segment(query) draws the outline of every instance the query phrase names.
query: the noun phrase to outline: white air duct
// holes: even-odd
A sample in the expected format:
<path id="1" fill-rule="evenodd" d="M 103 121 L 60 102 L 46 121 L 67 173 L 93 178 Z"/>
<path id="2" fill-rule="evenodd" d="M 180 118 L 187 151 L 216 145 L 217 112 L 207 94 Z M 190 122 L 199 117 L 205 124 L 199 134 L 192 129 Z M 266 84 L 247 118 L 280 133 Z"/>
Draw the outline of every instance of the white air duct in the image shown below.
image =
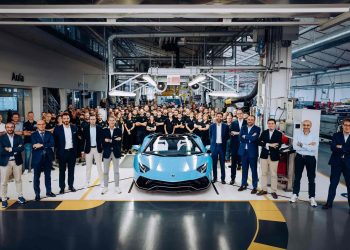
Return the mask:
<path id="1" fill-rule="evenodd" d="M 121 91 L 117 90 L 113 90 L 109 92 L 109 95 L 112 96 L 127 97 L 135 97 L 136 95 L 137 94 L 133 92 Z"/>

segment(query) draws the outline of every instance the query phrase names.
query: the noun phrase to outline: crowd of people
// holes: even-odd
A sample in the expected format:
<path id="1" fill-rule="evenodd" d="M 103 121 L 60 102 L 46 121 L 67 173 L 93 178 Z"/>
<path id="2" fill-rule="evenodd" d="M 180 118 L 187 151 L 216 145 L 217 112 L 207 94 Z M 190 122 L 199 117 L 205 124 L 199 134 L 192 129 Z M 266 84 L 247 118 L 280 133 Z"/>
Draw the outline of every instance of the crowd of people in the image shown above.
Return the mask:
<path id="1" fill-rule="evenodd" d="M 26 203 L 22 191 L 21 173 L 34 171 L 34 184 L 35 200 L 40 201 L 40 175 L 44 171 L 46 194 L 49 198 L 55 196 L 51 189 L 51 172 L 54 162 L 58 161 L 60 195 L 66 191 L 66 169 L 68 173 L 68 190 L 75 192 L 74 184 L 75 168 L 77 162 L 86 162 L 86 187 L 90 186 L 91 169 L 95 162 L 101 185 L 101 194 L 108 193 L 109 169 L 110 163 L 113 163 L 115 193 L 121 193 L 119 186 L 119 163 L 123 153 L 132 153 L 132 144 L 142 144 L 144 137 L 151 133 L 172 134 L 194 133 L 200 137 L 204 145 L 209 145 L 213 163 L 213 182 L 217 182 L 218 176 L 217 165 L 219 161 L 222 184 L 226 184 L 225 162 L 230 162 L 231 176 L 230 185 L 235 185 L 237 170 L 242 170 L 242 177 L 238 191 L 245 191 L 248 187 L 248 173 L 250 168 L 252 177 L 252 186 L 251 194 L 268 195 L 268 174 L 271 179 L 271 196 L 278 200 L 277 183 L 278 185 L 277 171 L 283 134 L 276 129 L 276 120 L 268 119 L 266 130 L 262 131 L 255 123 L 255 117 L 238 109 L 233 112 L 222 112 L 217 109 L 201 106 L 193 108 L 150 105 L 143 106 L 130 106 L 106 109 L 90 108 L 76 109 L 71 106 L 65 111 L 57 115 L 47 112 L 42 112 L 40 120 L 35 121 L 33 112 L 28 112 L 25 122 L 21 122 L 19 113 L 12 113 L 7 123 L 3 123 L 0 114 L 0 171 L 2 208 L 8 206 L 7 188 L 10 176 L 14 176 L 19 203 Z M 306 168 L 309 185 L 310 206 L 316 207 L 315 193 L 316 159 L 318 144 L 317 136 L 312 131 L 312 122 L 306 119 L 302 124 L 302 130 L 294 136 L 293 147 L 296 151 L 293 193 L 290 202 L 294 203 L 298 200 L 300 189 L 300 182 L 304 168 Z M 326 209 L 331 208 L 341 173 L 343 173 L 349 190 L 350 184 L 350 143 L 348 139 L 350 131 L 350 120 L 346 118 L 343 122 L 343 131 L 335 133 L 331 147 L 332 155 L 329 163 L 332 167 L 331 181 L 327 203 L 322 207 Z M 261 171 L 260 182 L 261 188 L 258 192 L 258 160 L 260 160 Z"/>

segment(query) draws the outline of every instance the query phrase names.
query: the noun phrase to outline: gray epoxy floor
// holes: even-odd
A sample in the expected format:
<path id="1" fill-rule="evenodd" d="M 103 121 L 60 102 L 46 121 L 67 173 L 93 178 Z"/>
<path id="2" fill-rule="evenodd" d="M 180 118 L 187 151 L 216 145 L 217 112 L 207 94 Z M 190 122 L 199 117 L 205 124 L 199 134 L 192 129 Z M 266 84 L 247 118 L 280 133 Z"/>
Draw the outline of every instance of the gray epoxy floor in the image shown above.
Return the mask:
<path id="1" fill-rule="evenodd" d="M 350 215 L 348 211 L 349 208 L 347 202 L 342 202 L 334 203 L 333 208 L 329 210 L 321 210 L 321 203 L 317 208 L 313 208 L 306 202 L 299 202 L 296 204 L 291 204 L 287 202 L 277 202 L 276 204 L 286 219 L 289 233 L 288 249 L 293 250 L 346 250 L 350 249 Z"/>

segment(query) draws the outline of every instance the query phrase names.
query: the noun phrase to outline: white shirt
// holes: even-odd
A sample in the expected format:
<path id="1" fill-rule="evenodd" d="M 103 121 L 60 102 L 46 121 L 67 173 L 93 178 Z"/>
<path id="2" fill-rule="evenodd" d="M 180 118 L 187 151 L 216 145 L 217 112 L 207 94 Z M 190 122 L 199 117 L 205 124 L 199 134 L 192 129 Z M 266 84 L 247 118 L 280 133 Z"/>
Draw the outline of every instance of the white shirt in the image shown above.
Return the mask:
<path id="1" fill-rule="evenodd" d="M 6 135 L 8 136 L 11 146 L 12 149 L 13 147 L 14 139 L 14 135 L 12 136 L 8 134 Z M 14 158 L 14 156 L 12 156 L 8 159 L 11 160 L 15 159 Z"/>
<path id="2" fill-rule="evenodd" d="M 248 134 L 249 134 L 251 129 L 254 125 L 250 127 L 248 126 L 247 125 L 248 130 Z M 245 149 L 248 149 L 248 142 L 245 147 Z"/>
<path id="3" fill-rule="evenodd" d="M 244 119 L 240 120 L 238 118 L 239 128 L 241 130 Z"/>
<path id="4" fill-rule="evenodd" d="M 217 122 L 216 124 L 216 142 L 217 144 L 221 144 L 222 142 L 222 123 L 218 124 Z"/>
<path id="5" fill-rule="evenodd" d="M 269 130 L 269 137 L 270 141 L 274 132 L 274 130 Z M 269 143 L 266 143 L 266 149 L 269 150 Z"/>
<path id="6" fill-rule="evenodd" d="M 0 123 L 0 133 L 3 132 L 7 131 L 5 129 L 5 124 L 4 123 Z"/>
<path id="7" fill-rule="evenodd" d="M 109 128 L 110 130 L 111 138 L 113 138 L 113 134 L 114 128 L 113 129 Z"/>
<path id="8" fill-rule="evenodd" d="M 91 126 L 90 124 L 90 145 L 94 147 L 96 146 L 96 126 Z"/>
<path id="9" fill-rule="evenodd" d="M 318 149 L 319 142 L 318 139 L 314 133 L 310 132 L 309 134 L 305 135 L 303 131 L 300 131 L 296 133 L 296 134 L 293 138 L 293 147 L 296 151 L 296 153 L 303 155 L 316 156 Z M 296 144 L 299 142 L 302 143 L 302 147 L 300 147 Z M 314 145 L 308 145 L 313 142 L 317 143 Z"/>
<path id="10" fill-rule="evenodd" d="M 346 143 L 349 136 L 349 134 L 345 134 L 344 132 L 344 137 L 345 143 Z M 0 130 L 0 132 L 1 132 L 1 131 Z"/>
<path id="11" fill-rule="evenodd" d="M 63 125 L 65 137 L 65 149 L 69 149 L 73 148 L 73 144 L 72 135 L 71 127 L 69 125 L 68 129 L 67 127 Z"/>

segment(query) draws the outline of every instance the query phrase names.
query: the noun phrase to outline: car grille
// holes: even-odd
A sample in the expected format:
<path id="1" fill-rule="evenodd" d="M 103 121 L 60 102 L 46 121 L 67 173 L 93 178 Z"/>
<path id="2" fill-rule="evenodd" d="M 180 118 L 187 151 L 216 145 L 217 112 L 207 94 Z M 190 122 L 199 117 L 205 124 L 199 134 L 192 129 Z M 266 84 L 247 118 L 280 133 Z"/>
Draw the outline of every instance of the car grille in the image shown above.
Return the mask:
<path id="1" fill-rule="evenodd" d="M 136 184 L 140 189 L 142 189 L 150 191 L 155 191 L 176 192 L 187 192 L 203 190 L 209 187 L 210 186 L 210 182 L 208 178 L 207 177 L 203 177 L 198 179 L 188 181 L 176 182 L 167 182 L 156 180 L 152 180 L 141 176 L 137 179 Z"/>

